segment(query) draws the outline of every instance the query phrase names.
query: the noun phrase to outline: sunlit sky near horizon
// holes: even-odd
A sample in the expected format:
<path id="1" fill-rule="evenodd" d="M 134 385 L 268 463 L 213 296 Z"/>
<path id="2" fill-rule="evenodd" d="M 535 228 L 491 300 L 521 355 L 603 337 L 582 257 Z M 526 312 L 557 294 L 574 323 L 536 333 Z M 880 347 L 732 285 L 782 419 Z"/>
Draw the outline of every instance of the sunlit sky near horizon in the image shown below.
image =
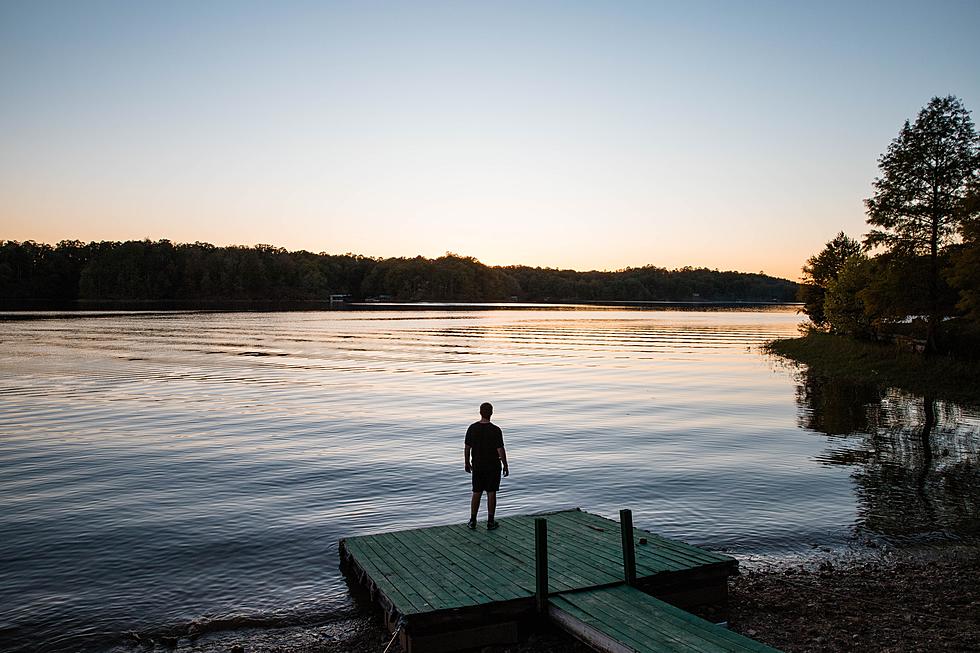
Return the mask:
<path id="1" fill-rule="evenodd" d="M 227 244 L 267 243 L 292 249 L 385 256 L 466 254 L 490 264 L 523 264 L 580 269 L 613 269 L 650 264 L 671 268 L 688 265 L 766 273 L 796 279 L 802 262 L 841 229 L 856 237 L 866 232 L 862 200 L 870 194 L 878 157 L 903 124 L 935 95 L 957 94 L 971 110 L 980 110 L 980 2 L 618 2 L 336 2 L 0 2 L 0 239 L 43 241 L 154 238 Z"/>

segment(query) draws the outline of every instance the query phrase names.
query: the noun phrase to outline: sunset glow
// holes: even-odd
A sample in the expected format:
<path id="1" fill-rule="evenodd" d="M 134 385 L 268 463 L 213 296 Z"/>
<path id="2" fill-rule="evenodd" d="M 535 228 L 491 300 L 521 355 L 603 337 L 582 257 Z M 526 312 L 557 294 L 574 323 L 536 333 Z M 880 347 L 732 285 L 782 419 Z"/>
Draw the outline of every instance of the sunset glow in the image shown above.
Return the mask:
<path id="1" fill-rule="evenodd" d="M 803 261 L 842 228 L 855 237 L 866 231 L 863 198 L 869 196 L 877 158 L 900 127 L 931 97 L 955 92 L 969 108 L 980 107 L 979 5 L 975 2 L 870 6 L 831 2 L 803 8 L 785 3 L 616 3 L 289 3 L 7 3 L 0 8 L 0 238 L 38 241 L 161 238 L 229 244 L 267 243 L 292 249 L 385 256 L 438 256 L 450 250 L 494 264 L 523 264 L 586 270 L 656 265 L 671 268 L 687 265 L 765 273 L 796 279 Z"/>

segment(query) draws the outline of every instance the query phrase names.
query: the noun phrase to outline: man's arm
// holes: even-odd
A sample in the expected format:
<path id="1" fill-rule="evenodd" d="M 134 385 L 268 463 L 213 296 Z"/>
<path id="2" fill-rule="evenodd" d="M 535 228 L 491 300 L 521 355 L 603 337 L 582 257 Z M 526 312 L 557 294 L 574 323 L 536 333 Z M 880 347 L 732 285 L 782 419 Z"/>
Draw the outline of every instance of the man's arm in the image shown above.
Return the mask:
<path id="1" fill-rule="evenodd" d="M 509 469 L 505 450 L 503 447 L 499 447 L 497 450 L 498 455 L 502 463 L 503 476 L 509 476 Z"/>
<path id="2" fill-rule="evenodd" d="M 470 460 L 471 446 L 467 443 L 464 447 L 464 468 L 467 473 L 471 473 L 471 465 Z"/>

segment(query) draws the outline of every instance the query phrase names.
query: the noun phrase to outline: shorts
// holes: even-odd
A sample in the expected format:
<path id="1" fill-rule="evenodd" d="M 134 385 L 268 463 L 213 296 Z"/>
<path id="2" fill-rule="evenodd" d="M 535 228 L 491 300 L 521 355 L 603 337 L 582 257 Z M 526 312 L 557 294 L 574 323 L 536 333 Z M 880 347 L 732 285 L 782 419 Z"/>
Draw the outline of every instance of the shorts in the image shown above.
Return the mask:
<path id="1" fill-rule="evenodd" d="M 497 492 L 501 481 L 501 467 L 494 467 L 478 469 L 474 467 L 472 470 L 472 492 Z"/>

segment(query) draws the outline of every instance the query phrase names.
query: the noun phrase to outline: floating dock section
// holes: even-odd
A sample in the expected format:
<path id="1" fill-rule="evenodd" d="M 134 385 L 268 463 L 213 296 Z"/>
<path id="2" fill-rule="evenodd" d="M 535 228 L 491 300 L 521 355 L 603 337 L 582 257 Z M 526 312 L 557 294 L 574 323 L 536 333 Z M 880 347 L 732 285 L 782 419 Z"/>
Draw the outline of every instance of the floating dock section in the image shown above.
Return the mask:
<path id="1" fill-rule="evenodd" d="M 727 603 L 727 578 L 736 571 L 737 560 L 633 527 L 630 511 L 621 511 L 621 524 L 578 509 L 551 513 L 501 518 L 495 531 L 469 530 L 465 524 L 417 529 L 348 538 L 340 541 L 341 565 L 353 587 L 362 587 L 384 612 L 389 631 L 398 633 L 406 653 L 439 653 L 515 641 L 546 617 L 596 650 L 620 653 L 631 651 L 771 651 L 775 650 L 689 614 L 683 609 L 709 605 L 725 610 Z"/>

